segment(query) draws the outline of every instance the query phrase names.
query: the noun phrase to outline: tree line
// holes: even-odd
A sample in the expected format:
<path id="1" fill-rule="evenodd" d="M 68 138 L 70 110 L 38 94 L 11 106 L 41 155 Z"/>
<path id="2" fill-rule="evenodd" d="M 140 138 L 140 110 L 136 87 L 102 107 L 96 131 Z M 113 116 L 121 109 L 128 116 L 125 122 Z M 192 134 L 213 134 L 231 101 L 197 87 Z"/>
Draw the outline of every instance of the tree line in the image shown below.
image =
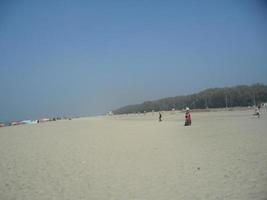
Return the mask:
<path id="1" fill-rule="evenodd" d="M 189 107 L 191 109 L 219 108 L 227 107 L 248 106 L 258 105 L 264 102 L 267 102 L 267 85 L 261 84 L 255 84 L 250 86 L 246 85 L 241 85 L 233 87 L 215 88 L 210 88 L 195 94 L 178 96 L 165 98 L 153 101 L 147 101 L 140 104 L 131 105 L 125 106 L 113 111 L 114 114 L 139 113 L 155 111 L 165 111 L 174 109 L 179 110 Z"/>

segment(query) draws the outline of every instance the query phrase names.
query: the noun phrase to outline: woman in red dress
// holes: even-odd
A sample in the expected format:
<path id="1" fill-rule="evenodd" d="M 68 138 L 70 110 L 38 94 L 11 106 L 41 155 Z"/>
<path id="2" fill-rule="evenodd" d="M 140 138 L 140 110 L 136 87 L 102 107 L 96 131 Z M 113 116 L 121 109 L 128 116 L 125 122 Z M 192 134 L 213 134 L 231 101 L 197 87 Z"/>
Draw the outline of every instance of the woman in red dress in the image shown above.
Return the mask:
<path id="1" fill-rule="evenodd" d="M 191 117 L 190 111 L 188 107 L 186 108 L 185 119 L 185 126 L 190 126 L 192 122 Z"/>

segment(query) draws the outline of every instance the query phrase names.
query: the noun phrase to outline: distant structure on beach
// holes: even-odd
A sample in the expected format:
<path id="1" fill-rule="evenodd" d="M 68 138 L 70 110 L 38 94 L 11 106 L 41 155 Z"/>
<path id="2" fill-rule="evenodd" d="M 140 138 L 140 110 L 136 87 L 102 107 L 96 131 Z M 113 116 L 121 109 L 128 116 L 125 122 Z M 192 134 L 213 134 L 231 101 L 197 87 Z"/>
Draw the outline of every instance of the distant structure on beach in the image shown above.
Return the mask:
<path id="1" fill-rule="evenodd" d="M 113 115 L 113 113 L 114 112 L 110 111 L 106 114 L 109 116 Z"/>
<path id="2" fill-rule="evenodd" d="M 141 104 L 138 104 L 126 106 L 113 111 L 114 114 L 139 113 L 151 112 L 151 110 L 158 111 L 164 111 L 182 110 L 183 108 L 188 106 L 192 109 L 222 108 L 237 107 L 245 107 L 258 105 L 264 103 L 262 102 L 267 102 L 267 85 L 259 84 L 255 84 L 250 86 L 244 85 L 232 87 L 218 88 L 213 88 L 207 89 L 198 93 L 193 94 L 184 96 L 171 97 L 153 101 L 147 101 Z"/>
<path id="3" fill-rule="evenodd" d="M 25 125 L 31 125 L 41 123 L 55 121 L 64 119 L 67 120 L 65 119 L 71 120 L 71 118 L 65 118 L 57 117 L 55 118 L 43 118 L 36 120 L 28 120 L 14 121 L 9 123 L 3 124 L 5 123 L 0 123 L 0 127 L 10 126 Z"/>

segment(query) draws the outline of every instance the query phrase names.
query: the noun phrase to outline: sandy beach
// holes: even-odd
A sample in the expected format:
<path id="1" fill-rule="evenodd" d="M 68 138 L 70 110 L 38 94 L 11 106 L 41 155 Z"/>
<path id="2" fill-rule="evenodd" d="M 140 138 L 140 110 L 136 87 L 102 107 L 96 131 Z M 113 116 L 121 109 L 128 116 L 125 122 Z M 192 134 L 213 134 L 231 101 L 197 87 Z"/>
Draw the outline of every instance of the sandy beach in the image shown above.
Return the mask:
<path id="1" fill-rule="evenodd" d="M 68 200 L 80 199 L 101 200 L 175 200 L 179 199 L 190 200 L 194 199 L 213 200 L 217 199 L 238 200 L 267 200 L 267 112 L 263 111 L 261 118 L 254 118 L 252 109 L 246 111 L 229 111 L 192 113 L 193 123 L 191 127 L 184 127 L 184 114 L 180 112 L 172 113 L 163 113 L 163 121 L 158 123 L 158 113 L 148 113 L 144 115 L 126 115 L 84 118 L 62 121 L 51 122 L 34 125 L 26 125 L 0 128 L 0 200 Z"/>

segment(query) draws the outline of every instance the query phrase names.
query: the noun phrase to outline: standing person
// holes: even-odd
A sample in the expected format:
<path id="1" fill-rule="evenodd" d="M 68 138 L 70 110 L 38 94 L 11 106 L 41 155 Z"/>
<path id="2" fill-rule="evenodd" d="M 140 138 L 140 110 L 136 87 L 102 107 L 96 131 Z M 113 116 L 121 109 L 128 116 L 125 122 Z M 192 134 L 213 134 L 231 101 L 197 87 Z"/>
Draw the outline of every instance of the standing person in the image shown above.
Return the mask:
<path id="1" fill-rule="evenodd" d="M 253 114 L 259 118 L 260 116 L 260 106 L 259 106 L 255 108 L 255 114 Z"/>
<path id="2" fill-rule="evenodd" d="M 162 115 L 159 111 L 159 122 L 163 121 L 162 120 Z"/>
<path id="3" fill-rule="evenodd" d="M 185 120 L 185 126 L 190 126 L 192 121 L 191 118 L 191 116 L 190 111 L 188 107 L 186 107 Z"/>

